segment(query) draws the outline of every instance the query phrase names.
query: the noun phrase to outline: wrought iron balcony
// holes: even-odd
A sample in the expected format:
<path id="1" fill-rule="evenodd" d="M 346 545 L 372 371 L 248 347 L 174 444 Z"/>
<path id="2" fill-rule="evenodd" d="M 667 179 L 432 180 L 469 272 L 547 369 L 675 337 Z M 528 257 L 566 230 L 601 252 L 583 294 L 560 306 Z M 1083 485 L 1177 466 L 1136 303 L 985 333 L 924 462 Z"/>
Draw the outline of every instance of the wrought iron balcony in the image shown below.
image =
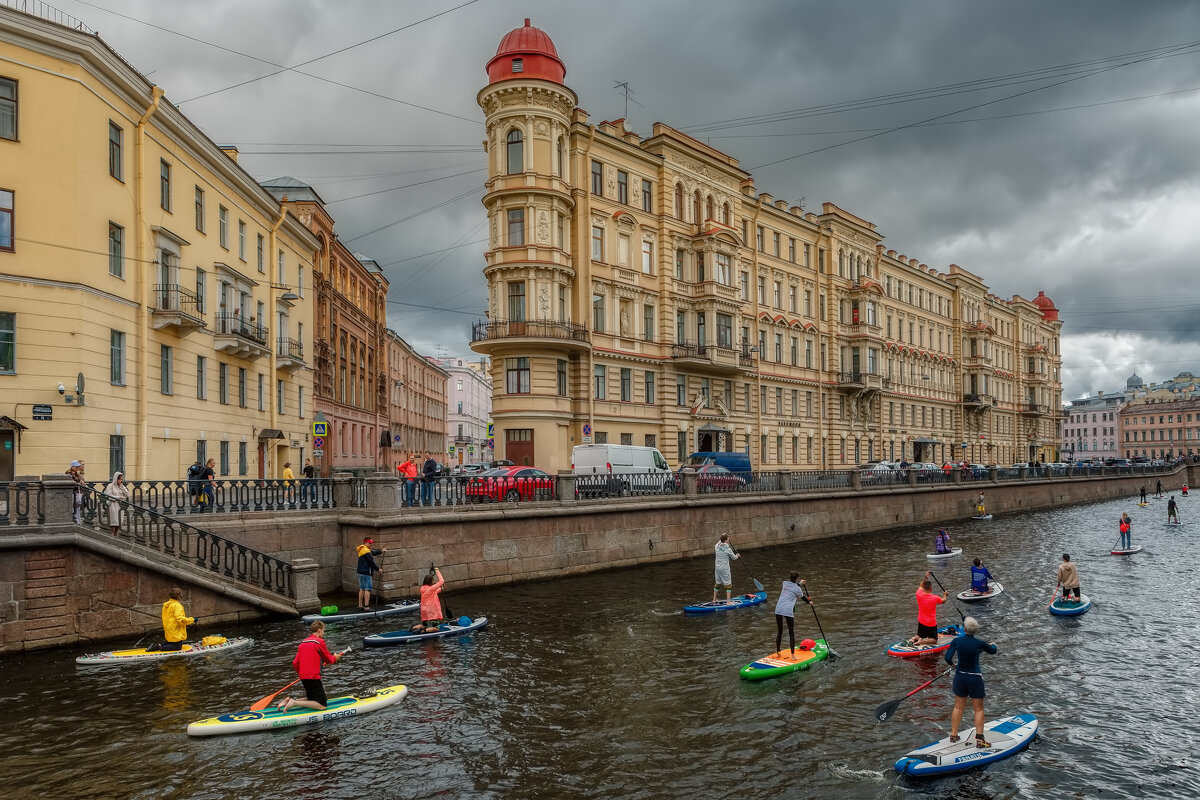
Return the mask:
<path id="1" fill-rule="evenodd" d="M 979 393 L 968 393 L 963 395 L 963 406 L 969 409 L 974 409 L 989 408 L 995 405 L 995 402 L 990 395 Z"/>
<path id="2" fill-rule="evenodd" d="M 277 369 L 291 369 L 305 366 L 303 351 L 303 342 L 285 337 L 277 337 L 276 365 Z"/>
<path id="3" fill-rule="evenodd" d="M 883 388 L 884 378 L 875 372 L 857 371 L 840 372 L 839 379 L 839 387 L 844 389 L 857 390 L 879 390 Z"/>
<path id="4" fill-rule="evenodd" d="M 152 311 L 152 325 L 156 330 L 171 327 L 179 328 L 181 332 L 185 332 L 206 327 L 200 299 L 197 294 L 176 284 L 156 284 L 154 288 L 155 305 Z"/>
<path id="5" fill-rule="evenodd" d="M 743 367 L 743 360 L 738 351 L 730 347 L 684 342 L 672 344 L 672 358 L 682 364 L 691 364 L 725 372 L 737 372 Z"/>
<path id="6" fill-rule="evenodd" d="M 268 329 L 254 321 L 253 318 L 247 319 L 235 312 L 221 312 L 216 315 L 217 327 L 214 338 L 214 347 L 231 355 L 244 358 L 255 359 L 269 355 L 268 340 Z"/>
<path id="7" fill-rule="evenodd" d="M 1025 402 L 1020 405 L 1020 414 L 1028 416 L 1042 416 L 1048 414 L 1048 406 L 1031 402 Z"/>
<path id="8" fill-rule="evenodd" d="M 527 339 L 551 340 L 585 346 L 589 344 L 589 331 L 582 325 L 569 322 L 542 320 L 491 320 L 474 322 L 472 329 L 472 343 L 493 341 L 518 338 Z"/>

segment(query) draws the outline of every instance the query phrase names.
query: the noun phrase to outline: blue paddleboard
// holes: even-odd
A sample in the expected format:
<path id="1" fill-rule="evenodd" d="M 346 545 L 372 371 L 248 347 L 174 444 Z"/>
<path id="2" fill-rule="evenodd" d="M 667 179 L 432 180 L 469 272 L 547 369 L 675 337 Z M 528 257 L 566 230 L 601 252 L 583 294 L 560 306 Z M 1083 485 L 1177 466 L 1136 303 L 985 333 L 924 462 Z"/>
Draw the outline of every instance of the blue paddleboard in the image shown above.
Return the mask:
<path id="1" fill-rule="evenodd" d="M 947 737 L 909 752 L 896 761 L 895 768 L 899 773 L 915 776 L 931 776 L 957 772 L 1003 759 L 1013 755 L 1027 746 L 1037 734 L 1038 720 L 1033 714 L 1024 714 L 987 722 L 984 727 L 988 747 L 977 748 L 974 736 L 974 726 L 961 730 L 959 742 L 953 742 Z"/>
<path id="2" fill-rule="evenodd" d="M 684 606 L 684 612 L 691 614 L 704 614 L 727 611 L 757 605 L 765 602 L 767 596 L 766 591 L 748 594 L 733 597 L 729 602 L 721 601 Z"/>

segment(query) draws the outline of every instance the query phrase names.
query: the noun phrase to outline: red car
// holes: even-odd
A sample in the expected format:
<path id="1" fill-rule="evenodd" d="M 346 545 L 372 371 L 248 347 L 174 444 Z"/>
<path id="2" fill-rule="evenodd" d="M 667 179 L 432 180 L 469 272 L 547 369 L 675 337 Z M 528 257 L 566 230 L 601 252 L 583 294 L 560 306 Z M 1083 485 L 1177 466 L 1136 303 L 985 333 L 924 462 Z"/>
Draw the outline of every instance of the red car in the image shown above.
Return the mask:
<path id="1" fill-rule="evenodd" d="M 470 502 L 492 501 L 499 502 L 516 502 L 534 500 L 549 500 L 555 498 L 555 478 L 548 473 L 535 468 L 520 466 L 505 466 L 487 470 L 469 480 L 464 490 L 466 500 Z"/>

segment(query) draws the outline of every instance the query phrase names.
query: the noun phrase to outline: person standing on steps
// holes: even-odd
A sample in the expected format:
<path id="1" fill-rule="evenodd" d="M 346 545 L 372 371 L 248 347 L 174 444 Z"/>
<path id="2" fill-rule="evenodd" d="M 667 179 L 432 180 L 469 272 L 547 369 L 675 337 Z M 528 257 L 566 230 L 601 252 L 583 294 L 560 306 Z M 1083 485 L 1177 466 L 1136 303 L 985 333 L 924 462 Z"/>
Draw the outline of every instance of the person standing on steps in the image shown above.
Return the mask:
<path id="1" fill-rule="evenodd" d="M 737 560 L 739 556 L 729 543 L 729 534 L 723 534 L 718 543 L 714 546 L 715 556 L 715 578 L 713 594 L 713 603 L 717 602 L 719 588 L 724 588 L 726 595 L 726 604 L 731 603 L 732 581 L 730 559 Z"/>
<path id="2" fill-rule="evenodd" d="M 1075 603 L 1081 602 L 1080 584 L 1076 564 L 1070 560 L 1069 552 L 1062 555 L 1062 563 L 1058 564 L 1057 579 L 1062 588 L 1062 601 L 1070 601 L 1073 594 Z"/>
<path id="3" fill-rule="evenodd" d="M 1168 523 L 1179 524 L 1176 501 L 1172 495 L 1168 500 L 1167 509 L 1167 519 Z"/>
<path id="4" fill-rule="evenodd" d="M 1123 513 L 1119 524 L 1120 538 L 1120 548 L 1126 550 L 1131 549 L 1132 545 L 1131 531 L 1132 527 L 1132 521 L 1127 513 Z"/>
<path id="5" fill-rule="evenodd" d="M 923 580 L 916 590 L 916 599 L 918 607 L 918 633 L 907 641 L 912 645 L 922 645 L 937 644 L 938 639 L 937 606 L 945 602 L 948 596 L 944 590 L 940 597 L 932 593 L 931 571 L 927 571 Z"/>
<path id="6" fill-rule="evenodd" d="M 316 474 L 316 470 L 312 463 L 310 458 L 306 458 L 304 466 L 302 469 L 301 490 L 301 504 L 308 503 L 310 507 L 316 507 L 317 501 Z"/>
<path id="7" fill-rule="evenodd" d="M 406 460 L 399 465 L 398 470 L 404 487 L 405 499 L 405 506 L 412 507 L 416 505 L 416 496 L 418 468 L 417 463 L 418 459 L 417 455 L 413 453 L 408 453 Z"/>
<path id="8" fill-rule="evenodd" d="M 979 750 L 989 747 L 984 734 L 985 717 L 984 712 L 985 688 L 979 660 L 980 653 L 996 654 L 998 649 L 995 643 L 982 641 L 974 636 L 979 630 L 979 624 L 972 616 L 964 619 L 964 635 L 954 638 L 944 657 L 947 664 L 953 664 L 956 654 L 958 660 L 953 679 L 952 690 L 955 697 L 955 705 L 951 715 L 950 742 L 960 741 L 959 730 L 967 698 L 971 697 L 974 713 L 975 745 Z"/>
<path id="9" fill-rule="evenodd" d="M 794 611 L 797 599 L 814 606 L 813 601 L 807 595 L 803 580 L 798 585 L 799 572 L 792 572 L 788 580 L 782 582 L 780 596 L 775 609 L 775 617 L 777 625 L 776 652 L 781 652 L 783 626 L 786 621 L 792 658 L 795 656 Z"/>
<path id="10" fill-rule="evenodd" d="M 112 481 L 103 491 L 104 496 L 108 497 L 107 518 L 108 525 L 113 536 L 119 536 L 120 529 L 123 519 L 123 509 L 121 503 L 129 501 L 129 492 L 124 482 L 124 473 L 119 471 L 113 474 Z"/>
<path id="11" fill-rule="evenodd" d="M 372 577 L 375 572 L 381 571 L 373 557 L 387 552 L 387 548 L 379 549 L 373 549 L 374 540 L 370 538 L 364 538 L 363 543 L 356 548 L 357 563 L 356 570 L 359 584 L 358 601 L 358 611 L 363 612 L 370 610 L 371 597 L 373 586 Z"/>
<path id="12" fill-rule="evenodd" d="M 288 712 L 294 705 L 319 711 L 325 710 L 328 702 L 321 678 L 321 670 L 323 663 L 334 664 L 340 660 L 342 654 L 331 654 L 324 639 L 325 623 L 317 619 L 310 626 L 310 636 L 301 642 L 292 663 L 305 690 L 306 700 L 298 700 L 288 697 L 281 701 L 277 707 L 280 712 Z"/>

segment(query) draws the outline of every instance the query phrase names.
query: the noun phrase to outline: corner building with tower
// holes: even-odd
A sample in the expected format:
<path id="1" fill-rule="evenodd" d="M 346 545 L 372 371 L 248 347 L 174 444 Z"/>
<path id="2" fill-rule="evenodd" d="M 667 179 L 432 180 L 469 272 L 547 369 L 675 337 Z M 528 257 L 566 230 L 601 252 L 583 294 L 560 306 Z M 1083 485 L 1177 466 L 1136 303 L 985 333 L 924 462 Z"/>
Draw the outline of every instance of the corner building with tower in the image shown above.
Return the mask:
<path id="1" fill-rule="evenodd" d="M 754 178 L 733 158 L 659 122 L 647 139 L 626 129 L 624 120 L 592 123 L 565 81 L 566 69 L 548 35 L 527 22 L 504 37 L 487 67 L 488 83 L 476 97 L 486 116 L 488 247 L 484 272 L 489 288 L 488 314 L 473 328 L 472 349 L 491 357 L 496 456 L 552 471 L 569 468 L 572 446 L 591 442 L 656 446 L 676 466 L 697 450 L 747 451 L 756 469 L 843 469 L 873 460 L 992 463 L 1056 460 L 1062 417 L 1058 311 L 1048 296 L 1000 298 L 990 292 L 982 278 L 952 263 L 942 272 L 886 247 L 875 225 L 827 201 L 817 214 L 755 191 Z"/>

